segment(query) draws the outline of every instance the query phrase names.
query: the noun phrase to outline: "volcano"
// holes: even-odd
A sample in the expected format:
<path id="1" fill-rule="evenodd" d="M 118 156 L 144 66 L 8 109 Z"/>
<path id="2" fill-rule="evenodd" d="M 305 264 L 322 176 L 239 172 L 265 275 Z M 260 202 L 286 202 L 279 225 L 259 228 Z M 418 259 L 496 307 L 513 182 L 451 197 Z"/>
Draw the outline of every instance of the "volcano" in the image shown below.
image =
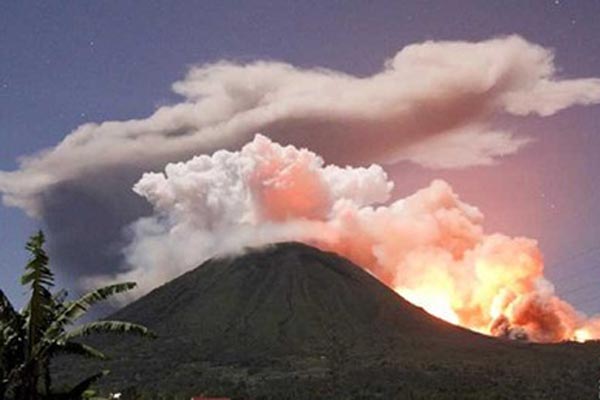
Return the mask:
<path id="1" fill-rule="evenodd" d="M 495 395 L 513 398 L 545 398 L 578 399 L 595 394 L 600 347 L 597 343 L 542 345 L 515 342 L 483 336 L 435 318 L 408 302 L 361 268 L 340 256 L 298 243 L 281 243 L 257 249 L 249 249 L 240 255 L 214 259 L 160 287 L 114 314 L 109 318 L 141 323 L 155 331 L 159 337 L 151 341 L 127 338 L 92 338 L 93 343 L 112 357 L 104 364 L 85 363 L 75 371 L 64 366 L 71 364 L 71 359 L 62 360 L 57 367 L 61 378 L 66 379 L 77 373 L 109 368 L 112 372 L 102 385 L 105 390 L 179 394 L 183 397 L 201 393 L 246 398 L 369 398 L 490 398 Z"/>

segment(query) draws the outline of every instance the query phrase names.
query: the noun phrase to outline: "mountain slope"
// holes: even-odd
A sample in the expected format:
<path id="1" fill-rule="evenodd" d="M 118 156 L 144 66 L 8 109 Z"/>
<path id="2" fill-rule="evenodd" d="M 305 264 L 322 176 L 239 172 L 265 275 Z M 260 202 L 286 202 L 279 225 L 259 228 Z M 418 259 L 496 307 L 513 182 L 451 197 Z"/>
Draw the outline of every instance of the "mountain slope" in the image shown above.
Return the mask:
<path id="1" fill-rule="evenodd" d="M 362 269 L 332 253 L 326 253 L 300 243 L 283 243 L 258 250 L 254 250 L 240 257 L 210 260 L 198 268 L 159 288 L 110 317 L 138 322 L 153 329 L 161 335 L 193 338 L 194 343 L 210 349 L 215 355 L 261 353 L 262 357 L 317 351 L 327 347 L 333 338 L 369 348 L 396 337 L 421 338 L 424 334 L 430 338 L 487 341 L 487 339 L 437 320 L 403 299 Z"/>
<path id="2" fill-rule="evenodd" d="M 546 346 L 514 343 L 482 336 L 436 319 L 403 299 L 365 271 L 340 256 L 297 243 L 282 243 L 259 249 L 252 249 L 240 256 L 212 260 L 153 291 L 110 317 L 144 324 L 158 333 L 159 338 L 151 342 L 132 339 L 96 338 L 95 343 L 114 357 L 107 365 L 114 372 L 104 384 L 114 389 L 132 386 L 156 392 L 195 394 L 206 390 L 221 394 L 242 393 L 245 398 L 271 395 L 280 398 L 294 387 L 300 398 L 318 398 L 313 389 L 327 394 L 354 393 L 364 387 L 376 386 L 381 393 L 392 393 L 399 399 L 406 394 L 417 395 L 464 394 L 467 386 L 472 386 L 468 394 L 488 396 L 493 389 L 516 398 L 534 398 L 534 393 L 559 393 L 564 389 L 563 399 L 592 393 L 595 388 L 594 357 L 600 356 L 598 345 L 568 345 Z M 82 364 L 80 370 L 90 372 L 99 365 Z M 566 367 L 570 375 L 568 384 L 564 384 Z M 561 388 L 546 389 L 546 382 Z M 536 376 L 544 370 L 545 377 Z M 366 398 L 376 393 L 371 390 Z"/>

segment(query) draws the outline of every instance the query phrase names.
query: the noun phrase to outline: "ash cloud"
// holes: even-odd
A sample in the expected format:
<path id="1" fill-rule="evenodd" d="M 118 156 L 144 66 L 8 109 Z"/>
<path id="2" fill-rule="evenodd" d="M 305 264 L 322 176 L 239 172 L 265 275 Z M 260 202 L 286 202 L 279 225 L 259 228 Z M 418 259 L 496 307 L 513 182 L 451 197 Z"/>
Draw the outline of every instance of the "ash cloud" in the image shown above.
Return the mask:
<path id="1" fill-rule="evenodd" d="M 366 77 L 358 77 L 332 70 L 299 68 L 284 63 L 260 61 L 244 64 L 221 62 L 192 68 L 184 79 L 173 84 L 174 91 L 183 97 L 180 103 L 162 107 L 145 119 L 84 124 L 70 133 L 56 146 L 21 159 L 18 171 L 0 172 L 0 190 L 6 205 L 19 207 L 30 215 L 40 218 L 49 230 L 53 255 L 68 274 L 87 275 L 123 268 L 121 249 L 123 227 L 150 213 L 149 207 L 130 190 L 143 171 L 161 170 L 167 163 L 186 160 L 195 155 L 210 153 L 218 149 L 238 149 L 259 131 L 275 140 L 311 149 L 335 164 L 365 165 L 372 162 L 389 163 L 408 161 L 434 168 L 450 168 L 492 164 L 501 156 L 516 152 L 530 140 L 492 126 L 490 121 L 499 114 L 547 116 L 573 105 L 600 103 L 600 79 L 562 79 L 557 76 L 552 51 L 513 35 L 475 43 L 432 41 L 407 46 L 387 61 L 380 72 Z"/>
<path id="2" fill-rule="evenodd" d="M 238 152 L 218 151 L 212 155 L 197 156 L 184 163 L 168 164 L 164 173 L 146 173 L 134 187 L 134 191 L 148 200 L 154 208 L 154 215 L 139 220 L 131 226 L 133 240 L 126 250 L 130 270 L 114 275 L 92 278 L 88 282 L 94 285 L 120 279 L 140 282 L 140 295 L 172 279 L 209 258 L 240 251 L 249 246 L 258 246 L 281 241 L 302 241 L 347 257 L 365 268 L 404 297 L 435 315 L 448 321 L 483 333 L 548 342 L 579 338 L 583 335 L 600 338 L 599 318 L 590 319 L 556 296 L 552 285 L 544 278 L 542 256 L 534 240 L 484 232 L 483 216 L 477 208 L 462 202 L 445 181 L 438 181 L 406 198 L 389 201 L 393 186 L 380 166 L 342 168 L 324 163 L 323 159 L 308 150 L 281 146 L 260 134 Z"/>

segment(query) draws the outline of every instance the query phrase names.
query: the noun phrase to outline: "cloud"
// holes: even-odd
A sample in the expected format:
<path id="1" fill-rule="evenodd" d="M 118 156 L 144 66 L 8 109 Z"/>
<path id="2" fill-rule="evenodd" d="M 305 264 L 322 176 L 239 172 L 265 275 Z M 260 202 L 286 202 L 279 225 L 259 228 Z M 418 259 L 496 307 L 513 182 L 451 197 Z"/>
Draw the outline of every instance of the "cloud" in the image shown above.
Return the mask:
<path id="1" fill-rule="evenodd" d="M 549 342 L 577 338 L 583 330 L 591 337 L 600 337 L 599 320 L 590 320 L 555 295 L 552 285 L 544 278 L 542 256 L 534 240 L 484 232 L 482 214 L 478 209 L 461 201 L 446 182 L 438 181 L 404 199 L 396 199 L 387 205 L 393 185 L 379 165 L 355 168 L 326 165 L 316 153 L 290 146 L 282 147 L 263 136 L 258 135 L 238 152 L 219 151 L 211 156 L 197 156 L 187 162 L 167 165 L 164 173 L 146 173 L 134 187 L 135 192 L 147 199 L 156 212 L 130 226 L 132 241 L 126 249 L 129 269 L 119 274 L 87 279 L 89 284 L 94 285 L 120 280 L 139 281 L 141 295 L 192 268 L 211 257 L 240 252 L 246 247 L 292 240 L 302 241 L 344 255 L 365 268 L 404 297 L 445 320 L 485 333 Z"/>
<path id="2" fill-rule="evenodd" d="M 274 145 L 268 138 L 258 135 L 253 142 L 244 146 L 240 152 L 218 151 L 212 156 L 204 155 L 195 157 L 185 163 L 168 164 L 164 173 L 145 173 L 133 190 L 151 203 L 156 214 L 137 221 L 129 227 L 132 243 L 125 250 L 131 269 L 120 278 L 138 280 L 144 292 L 174 277 L 213 255 L 240 251 L 243 247 L 302 238 L 310 231 L 310 237 L 316 237 L 311 228 L 327 215 L 337 199 L 345 198 L 360 206 L 387 201 L 393 185 L 381 167 L 374 165 L 367 168 L 341 168 L 331 165 L 324 168 L 324 161 L 312 152 Z"/>
<path id="3" fill-rule="evenodd" d="M 245 64 L 221 62 L 192 68 L 184 79 L 173 84 L 174 91 L 182 96 L 182 102 L 160 108 L 145 119 L 84 124 L 70 133 L 56 146 L 21 159 L 19 170 L 0 173 L 0 189 L 5 204 L 20 207 L 30 215 L 41 218 L 49 229 L 52 249 L 68 272 L 110 271 L 120 264 L 121 229 L 151 211 L 146 204 L 130 192 L 130 187 L 145 171 L 162 169 L 166 164 L 222 149 L 238 149 L 260 131 L 272 139 L 317 151 L 328 161 L 341 165 L 364 165 L 371 162 L 392 163 L 408 161 L 435 168 L 450 168 L 493 164 L 499 157 L 517 152 L 529 140 L 492 126 L 491 119 L 502 114 L 547 116 L 572 105 L 600 103 L 600 79 L 562 79 L 557 76 L 551 51 L 514 35 L 475 43 L 433 41 L 407 46 L 386 62 L 382 70 L 370 76 L 360 77 L 325 69 L 303 69 L 285 63 L 261 61 Z M 100 249 L 100 254 L 90 255 L 89 248 Z"/>

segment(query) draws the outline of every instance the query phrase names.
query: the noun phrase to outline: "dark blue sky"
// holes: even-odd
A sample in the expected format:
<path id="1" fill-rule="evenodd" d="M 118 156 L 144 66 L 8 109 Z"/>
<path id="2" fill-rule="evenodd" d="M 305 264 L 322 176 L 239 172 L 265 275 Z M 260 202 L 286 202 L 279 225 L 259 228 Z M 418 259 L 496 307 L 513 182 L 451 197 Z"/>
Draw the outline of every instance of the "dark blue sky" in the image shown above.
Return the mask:
<path id="1" fill-rule="evenodd" d="M 175 101 L 169 85 L 181 78 L 190 65 L 226 59 L 244 61 L 259 59 L 281 60 L 300 66 L 321 66 L 359 75 L 372 74 L 381 68 L 382 62 L 407 44 L 427 40 L 478 40 L 516 32 L 531 41 L 555 49 L 561 74 L 568 77 L 600 76 L 600 38 L 597 25 L 600 9 L 599 0 L 563 1 L 462 1 L 292 2 L 245 1 L 115 2 L 3 2 L 0 9 L 0 170 L 14 170 L 17 158 L 55 144 L 83 122 L 128 119 L 147 116 L 159 105 Z M 486 214 L 488 228 L 538 238 L 547 260 L 548 275 L 557 285 L 559 293 L 588 312 L 600 312 L 600 298 L 596 295 L 600 280 L 599 216 L 595 206 L 600 196 L 598 172 L 600 165 L 600 106 L 573 108 L 545 120 L 530 118 L 518 122 L 506 119 L 503 123 L 535 136 L 538 141 L 526 151 L 494 167 L 447 172 L 411 168 L 396 172 L 407 183 L 398 190 L 407 193 L 439 175 L 449 180 L 466 200 L 481 207 Z M 0 207 L 0 286 L 17 300 L 22 290 L 15 284 L 25 261 L 24 243 L 37 224 L 15 209 Z"/>

